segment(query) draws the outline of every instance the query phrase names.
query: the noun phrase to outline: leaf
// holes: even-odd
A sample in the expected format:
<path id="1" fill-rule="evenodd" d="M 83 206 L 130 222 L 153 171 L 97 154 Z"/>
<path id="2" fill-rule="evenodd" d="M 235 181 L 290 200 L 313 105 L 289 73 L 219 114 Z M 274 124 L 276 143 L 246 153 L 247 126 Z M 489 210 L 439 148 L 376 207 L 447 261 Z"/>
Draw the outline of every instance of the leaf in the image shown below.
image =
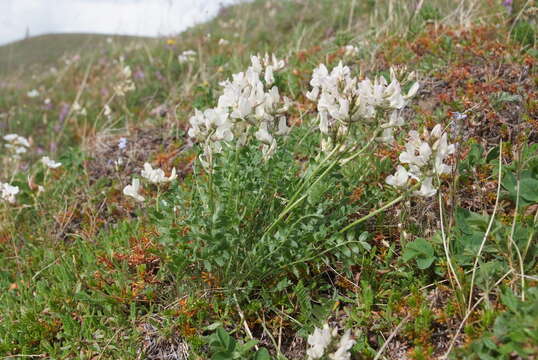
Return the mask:
<path id="1" fill-rule="evenodd" d="M 288 287 L 290 284 L 291 286 L 291 281 L 287 278 L 285 278 L 280 281 L 279 282 L 276 286 L 276 291 L 281 291 Z"/>
<path id="2" fill-rule="evenodd" d="M 501 299 L 503 304 L 509 308 L 512 312 L 518 312 L 518 307 L 519 303 L 517 297 L 509 290 L 502 294 L 501 295 Z"/>
<path id="3" fill-rule="evenodd" d="M 538 202 L 538 180 L 533 178 L 527 177 L 520 179 L 520 195 L 524 198 L 529 201 L 536 202 Z"/>
<path id="4" fill-rule="evenodd" d="M 256 353 L 254 359 L 255 360 L 271 360 L 270 354 L 266 348 L 260 348 Z"/>
<path id="5" fill-rule="evenodd" d="M 226 348 L 229 349 L 232 341 L 231 342 L 232 339 L 226 331 L 221 327 L 220 326 L 217 330 L 217 336 L 219 340 L 221 345 Z"/>
<path id="6" fill-rule="evenodd" d="M 417 238 L 416 240 L 408 244 L 407 245 L 403 253 L 403 261 L 407 262 L 413 259 L 415 259 L 419 268 L 423 270 L 431 266 L 431 265 L 435 259 L 434 250 L 430 243 L 426 240 L 422 238 Z"/>
<path id="7" fill-rule="evenodd" d="M 218 352 L 214 354 L 213 355 L 211 359 L 214 360 L 232 360 L 233 358 L 231 354 L 227 352 Z"/>

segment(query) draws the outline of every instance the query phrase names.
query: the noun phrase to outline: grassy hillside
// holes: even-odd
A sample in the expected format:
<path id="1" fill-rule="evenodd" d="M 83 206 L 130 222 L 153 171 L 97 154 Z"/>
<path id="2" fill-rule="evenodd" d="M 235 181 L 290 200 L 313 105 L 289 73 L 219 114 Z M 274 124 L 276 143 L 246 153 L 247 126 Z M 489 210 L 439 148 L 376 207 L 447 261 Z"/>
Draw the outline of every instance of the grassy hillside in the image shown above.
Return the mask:
<path id="1" fill-rule="evenodd" d="M 11 43 L 6 45 L 0 46 L 0 75 L 5 76 L 14 72 L 19 73 L 28 68 L 37 65 L 36 72 L 49 66 L 56 65 L 59 59 L 68 55 L 72 56 L 79 55 L 88 56 L 88 54 L 95 53 L 107 44 L 107 39 L 111 39 L 118 46 L 123 47 L 130 43 L 138 41 L 146 41 L 151 42 L 151 40 L 132 36 L 115 36 L 96 34 L 49 34 L 29 38 Z"/>
<path id="2" fill-rule="evenodd" d="M 0 79 L 0 290 L 0 358 L 111 359 L 527 359 L 538 357 L 538 119 L 535 3 L 514 1 L 510 11 L 498 1 L 433 2 L 300 0 L 258 1 L 224 9 L 219 17 L 171 39 L 101 43 L 59 61 L 24 69 L 25 76 Z"/>

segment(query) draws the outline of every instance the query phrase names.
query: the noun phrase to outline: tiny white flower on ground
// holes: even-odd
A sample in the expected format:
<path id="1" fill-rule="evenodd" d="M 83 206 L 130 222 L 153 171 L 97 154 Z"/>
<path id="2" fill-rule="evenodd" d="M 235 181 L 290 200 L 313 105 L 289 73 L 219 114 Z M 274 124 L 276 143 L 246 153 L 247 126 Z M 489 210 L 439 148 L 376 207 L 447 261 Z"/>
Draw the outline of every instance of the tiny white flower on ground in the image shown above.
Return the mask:
<path id="1" fill-rule="evenodd" d="M 30 145 L 29 141 L 25 138 L 16 134 L 8 134 L 3 137 L 4 140 L 14 145 L 19 145 L 27 147 L 30 147 Z"/>
<path id="2" fill-rule="evenodd" d="M 193 50 L 185 50 L 187 51 L 183 51 L 179 56 L 178 54 L 178 60 L 180 64 L 185 64 L 183 63 L 191 62 L 195 60 L 196 52 Z"/>
<path id="3" fill-rule="evenodd" d="M 123 193 L 128 196 L 132 197 L 136 200 L 141 202 L 145 200 L 143 196 L 139 194 L 139 192 L 141 188 L 139 179 L 133 179 L 131 185 L 128 185 L 123 189 Z"/>
<path id="4" fill-rule="evenodd" d="M 162 183 L 169 182 L 173 180 L 177 177 L 176 173 L 176 169 L 174 167 L 170 176 L 166 178 L 164 171 L 161 169 L 153 169 L 150 163 L 145 163 L 144 168 L 141 173 L 142 177 L 146 178 L 150 182 L 156 184 Z"/>
<path id="5" fill-rule="evenodd" d="M 56 162 L 48 157 L 49 156 L 43 156 L 41 160 L 44 165 L 49 168 L 54 169 L 55 169 L 61 166 L 63 164 L 60 162 Z"/>
<path id="6" fill-rule="evenodd" d="M 353 56 L 357 56 L 359 53 L 359 49 L 356 47 L 352 45 L 348 45 L 344 47 L 344 55 L 349 57 Z"/>
<path id="7" fill-rule="evenodd" d="M 123 138 L 120 138 L 118 145 L 118 147 L 120 150 L 124 150 L 126 148 L 127 144 L 127 139 L 125 137 L 121 137 Z"/>
<path id="8" fill-rule="evenodd" d="M 107 103 L 104 107 L 104 112 L 103 112 L 106 117 L 109 117 L 110 116 L 112 112 L 111 109 Z"/>
<path id="9" fill-rule="evenodd" d="M 2 138 L 7 142 L 9 142 L 4 146 L 14 154 L 14 158 L 18 158 L 20 154 L 26 153 L 30 145 L 29 141 L 25 138 L 16 134 L 8 134 Z"/>
<path id="10" fill-rule="evenodd" d="M 39 91 L 35 89 L 32 90 L 27 93 L 27 96 L 31 98 L 35 98 L 35 97 L 39 96 Z"/>
<path id="11" fill-rule="evenodd" d="M 1 198 L 6 201 L 10 203 L 14 204 L 16 200 L 15 196 L 19 193 L 19 188 L 16 186 L 11 186 L 10 184 L 4 183 L 0 183 Z"/>

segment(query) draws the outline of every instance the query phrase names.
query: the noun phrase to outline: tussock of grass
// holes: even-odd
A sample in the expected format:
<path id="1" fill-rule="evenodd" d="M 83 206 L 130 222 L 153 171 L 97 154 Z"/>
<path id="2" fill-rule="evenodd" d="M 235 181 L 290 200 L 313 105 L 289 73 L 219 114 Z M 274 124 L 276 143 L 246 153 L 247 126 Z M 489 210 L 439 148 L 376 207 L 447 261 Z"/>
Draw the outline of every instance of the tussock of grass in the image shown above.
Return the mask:
<path id="1" fill-rule="evenodd" d="M 101 42 L 75 56 L 73 52 L 54 63 L 37 66 L 22 78 L 12 74 L 0 80 L 0 127 L 2 134 L 17 133 L 30 139 L 30 150 L 15 162 L 2 143 L 0 180 L 20 187 L 16 204 L 0 203 L 0 355 L 9 359 L 24 356 L 64 359 L 240 359 L 305 359 L 308 335 L 327 322 L 332 328 L 352 329 L 355 342 L 350 358 L 441 358 L 448 353 L 454 358 L 532 358 L 538 356 L 537 311 L 538 163 L 536 43 L 529 40 L 530 29 L 536 29 L 532 5 L 515 6 L 513 15 L 493 2 L 419 2 L 419 7 L 396 1 L 366 1 L 292 0 L 260 1 L 227 8 L 214 21 L 199 25 L 170 40 Z M 305 97 L 314 68 L 323 63 L 332 68 L 342 61 L 360 78 L 387 75 L 391 66 L 404 73 L 414 72 L 422 87 L 402 114 L 406 124 L 391 147 L 374 141 L 369 149 L 346 164 L 320 160 L 316 104 Z M 286 59 L 286 67 L 274 77 L 280 92 L 294 102 L 286 115 L 292 130 L 269 161 L 262 161 L 261 143 L 253 142 L 238 151 L 227 148 L 215 158 L 213 174 L 202 168 L 198 159 L 201 146 L 187 135 L 193 110 L 215 107 L 222 90 L 218 83 L 247 68 L 251 54 L 267 52 Z M 455 171 L 440 178 L 439 196 L 393 201 L 401 194 L 384 182 L 394 172 L 409 129 L 430 129 L 440 123 L 459 148 L 449 161 Z M 175 168 L 179 178 L 160 186 L 143 183 L 141 204 L 121 193 L 147 162 L 168 174 Z M 46 169 L 38 160 L 45 155 L 63 163 L 58 169 Z M 370 130 L 366 125 L 356 143 L 366 144 Z M 177 56 L 190 49 L 197 53 L 182 63 Z M 346 56 L 345 45 L 357 46 L 358 55 Z M 39 96 L 27 96 L 35 88 Z M 357 221 L 349 231 L 339 232 Z"/>

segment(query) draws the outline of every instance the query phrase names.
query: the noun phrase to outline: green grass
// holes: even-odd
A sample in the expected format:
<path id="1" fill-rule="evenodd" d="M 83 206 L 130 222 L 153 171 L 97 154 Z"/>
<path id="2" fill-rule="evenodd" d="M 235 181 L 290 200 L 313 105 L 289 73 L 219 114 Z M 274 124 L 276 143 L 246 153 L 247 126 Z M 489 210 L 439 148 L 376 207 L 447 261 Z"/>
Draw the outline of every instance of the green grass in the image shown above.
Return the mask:
<path id="1" fill-rule="evenodd" d="M 307 337 L 325 323 L 353 331 L 352 359 L 442 358 L 445 352 L 458 359 L 532 358 L 538 356 L 537 313 L 538 163 L 536 45 L 520 29 L 535 29 L 535 21 L 526 11 L 517 17 L 524 25 L 514 26 L 502 6 L 491 6 L 487 0 L 468 7 L 441 1 L 416 9 L 399 2 L 311 1 L 258 1 L 229 8 L 213 21 L 195 27 L 173 39 L 126 39 L 109 44 L 102 39 L 73 37 L 74 46 L 63 40 L 44 60 L 21 48 L 9 61 L 24 64 L 22 76 L 11 74 L 0 81 L 0 134 L 17 133 L 30 139 L 31 148 L 16 160 L 2 144 L 0 181 L 19 186 L 16 204 L 0 201 L 0 358 L 38 357 L 57 359 L 128 359 L 178 357 L 187 352 L 189 359 L 306 359 Z M 223 90 L 218 84 L 250 66 L 250 55 L 266 51 L 286 60 L 286 67 L 275 74 L 275 86 L 293 102 L 285 114 L 292 129 L 288 136 L 277 138 L 278 147 L 271 159 L 263 160 L 263 144 L 253 138 L 244 147 L 226 146 L 213 159 L 214 172 L 205 170 L 199 159 L 203 146 L 186 136 L 193 111 L 215 107 Z M 356 77 L 388 75 L 391 65 L 403 76 L 414 71 L 422 87 L 403 113 L 405 123 L 391 146 L 370 139 L 378 132 L 376 122 L 359 122 L 335 141 L 345 141 L 353 153 L 366 146 L 351 162 L 338 161 L 351 154 L 335 152 L 324 161 L 316 104 L 305 97 L 314 70 L 321 62 L 332 70 L 342 60 Z M 422 199 L 390 186 L 384 181 L 395 169 L 409 130 L 432 129 L 437 123 L 443 126 L 459 149 L 447 159 L 455 171 L 435 180 L 441 195 Z M 175 166 L 179 177 L 159 187 L 142 180 L 144 202 L 136 202 L 121 191 L 139 175 L 145 161 L 168 172 Z M 46 169 L 39 160 L 46 155 L 63 163 L 59 169 Z M 197 51 L 191 62 L 179 63 L 178 56 L 186 50 Z M 350 44 L 360 48 L 357 56 L 346 56 L 343 47 Z M 58 53 L 81 54 L 67 64 Z M 30 48 L 43 49 L 49 41 L 46 37 Z M 39 90 L 37 98 L 26 95 L 32 89 Z M 126 138 L 126 148 L 119 149 L 120 138 Z M 406 93 L 412 82 L 401 81 Z M 221 38 L 231 41 L 229 45 L 218 45 Z M 388 115 L 381 110 L 379 122 Z M 128 88 L 123 96 L 117 88 Z"/>

